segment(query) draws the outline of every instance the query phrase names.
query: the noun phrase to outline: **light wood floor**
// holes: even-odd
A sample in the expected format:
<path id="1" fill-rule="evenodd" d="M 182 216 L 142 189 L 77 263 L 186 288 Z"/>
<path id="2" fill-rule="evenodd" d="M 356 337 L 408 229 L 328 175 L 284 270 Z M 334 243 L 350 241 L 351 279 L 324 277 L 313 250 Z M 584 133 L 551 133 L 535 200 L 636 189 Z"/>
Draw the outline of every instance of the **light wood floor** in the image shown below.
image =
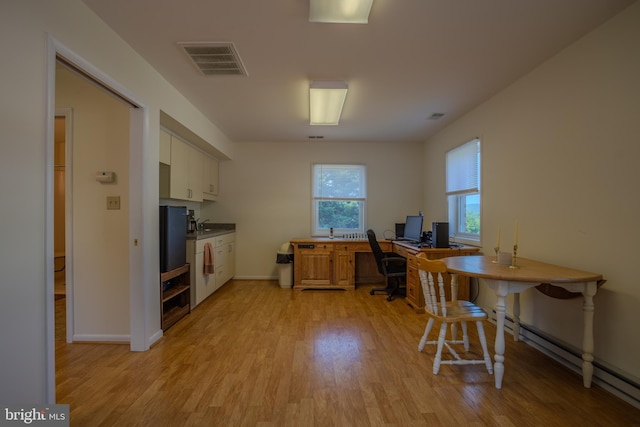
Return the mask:
<path id="1" fill-rule="evenodd" d="M 295 291 L 279 288 L 275 281 L 231 281 L 174 326 L 148 352 L 132 353 L 126 344 L 65 344 L 62 309 L 57 333 L 56 358 L 57 402 L 71 404 L 71 426 L 494 426 L 640 426 L 640 412 L 597 386 L 585 390 L 580 377 L 524 343 L 516 343 L 507 335 L 507 360 L 503 389 L 498 390 L 483 366 L 442 366 L 438 377 L 431 374 L 433 347 L 420 354 L 416 349 L 426 320 L 406 306 L 402 297 L 388 303 L 383 295 L 370 296 L 366 285 L 354 291 Z M 487 337 L 492 348 L 496 327 L 486 323 Z M 57 302 L 63 309 L 64 299 Z"/>

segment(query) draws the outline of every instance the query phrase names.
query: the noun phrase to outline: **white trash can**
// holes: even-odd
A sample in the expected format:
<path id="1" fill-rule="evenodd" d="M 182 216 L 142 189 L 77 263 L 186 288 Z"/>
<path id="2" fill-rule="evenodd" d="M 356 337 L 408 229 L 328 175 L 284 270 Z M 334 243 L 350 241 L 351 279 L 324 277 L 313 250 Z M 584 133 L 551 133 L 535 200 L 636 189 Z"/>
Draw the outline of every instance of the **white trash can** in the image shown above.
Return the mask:
<path id="1" fill-rule="evenodd" d="M 277 253 L 277 257 L 276 262 L 278 266 L 279 274 L 279 284 L 281 288 L 291 288 L 293 284 L 293 249 L 292 245 L 288 242 L 281 244 L 280 250 Z"/>

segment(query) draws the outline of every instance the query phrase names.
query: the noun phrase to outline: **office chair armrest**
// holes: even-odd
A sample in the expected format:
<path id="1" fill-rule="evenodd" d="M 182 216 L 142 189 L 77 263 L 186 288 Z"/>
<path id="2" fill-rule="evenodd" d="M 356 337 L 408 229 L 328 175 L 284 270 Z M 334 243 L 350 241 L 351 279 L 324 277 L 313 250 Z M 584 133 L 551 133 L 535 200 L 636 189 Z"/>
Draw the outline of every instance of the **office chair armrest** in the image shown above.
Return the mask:
<path id="1" fill-rule="evenodd" d="M 406 259 L 402 257 L 396 256 L 388 257 L 382 258 L 382 267 L 384 270 L 386 275 L 388 267 L 390 269 L 406 268 Z"/>

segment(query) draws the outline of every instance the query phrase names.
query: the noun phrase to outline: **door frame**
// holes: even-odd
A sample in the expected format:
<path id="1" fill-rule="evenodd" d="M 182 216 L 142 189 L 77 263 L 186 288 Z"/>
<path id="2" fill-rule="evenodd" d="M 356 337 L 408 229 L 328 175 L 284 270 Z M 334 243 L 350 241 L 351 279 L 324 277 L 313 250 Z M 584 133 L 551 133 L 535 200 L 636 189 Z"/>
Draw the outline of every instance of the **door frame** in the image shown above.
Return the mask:
<path id="1" fill-rule="evenodd" d="M 72 343 L 74 334 L 73 305 L 73 208 L 73 189 L 72 185 L 73 179 L 73 112 L 71 108 L 55 108 L 55 118 L 62 117 L 65 119 L 65 203 L 64 211 L 65 215 L 64 221 L 65 225 L 65 294 L 66 316 L 66 343 Z"/>
<path id="2" fill-rule="evenodd" d="M 45 227 L 44 240 L 45 244 L 46 340 L 46 400 L 51 404 L 56 403 L 55 390 L 55 308 L 54 285 L 54 225 L 53 218 L 54 146 L 55 94 L 55 71 L 58 58 L 63 58 L 68 64 L 72 64 L 78 71 L 130 105 L 129 176 L 129 192 L 130 196 L 129 217 L 129 294 L 130 316 L 130 351 L 147 351 L 151 344 L 148 300 L 150 291 L 145 289 L 145 283 L 151 278 L 150 273 L 144 266 L 145 253 L 150 250 L 143 245 L 143 221 L 144 201 L 143 172 L 145 168 L 143 163 L 144 142 L 148 137 L 147 118 L 148 108 L 134 93 L 81 57 L 49 34 L 47 38 L 47 75 L 45 121 L 46 126 L 45 157 Z"/>

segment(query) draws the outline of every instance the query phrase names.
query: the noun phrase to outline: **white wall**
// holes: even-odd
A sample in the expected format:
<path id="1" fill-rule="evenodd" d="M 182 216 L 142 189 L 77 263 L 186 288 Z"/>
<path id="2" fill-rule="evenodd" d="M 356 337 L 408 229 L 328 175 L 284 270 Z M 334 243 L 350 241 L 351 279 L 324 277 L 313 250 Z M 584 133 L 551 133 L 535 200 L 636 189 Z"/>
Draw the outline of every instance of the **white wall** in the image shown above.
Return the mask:
<path id="1" fill-rule="evenodd" d="M 357 163 L 367 165 L 367 199 L 366 226 L 372 228 L 380 238 L 385 230 L 393 230 L 395 222 L 403 222 L 407 214 L 417 214 L 422 205 L 423 169 L 421 164 L 422 144 L 377 144 L 314 142 L 294 143 L 237 143 L 234 160 L 220 162 L 220 193 L 218 202 L 203 205 L 203 217 L 212 218 L 216 222 L 235 222 L 237 229 L 236 247 L 237 251 L 236 278 L 274 278 L 277 274 L 275 260 L 277 251 L 282 243 L 296 237 L 309 237 L 311 232 L 311 163 Z"/>
<path id="2" fill-rule="evenodd" d="M 129 283 L 128 279 L 129 263 L 128 228 L 129 206 L 129 106 L 118 100 L 93 84 L 62 67 L 56 69 L 56 108 L 70 108 L 73 112 L 72 148 L 73 159 L 67 170 L 73 177 L 72 189 L 73 207 L 69 214 L 73 219 L 72 237 L 73 263 L 69 262 L 72 267 L 73 282 L 66 285 L 73 290 L 73 306 L 74 340 L 107 341 L 129 341 Z M 115 171 L 116 179 L 114 183 L 100 183 L 95 180 L 95 173 L 100 170 Z M 106 210 L 106 196 L 119 196 L 121 209 L 117 210 Z"/>
<path id="3" fill-rule="evenodd" d="M 0 361 L 0 401 L 6 403 L 38 403 L 46 401 L 53 376 L 47 356 L 53 346 L 47 343 L 47 277 L 53 269 L 52 244 L 46 236 L 53 236 L 45 217 L 52 177 L 47 175 L 46 150 L 51 141 L 47 140 L 47 113 L 48 91 L 53 89 L 47 85 L 50 37 L 127 91 L 144 105 L 144 122 L 139 164 L 131 178 L 140 188 L 130 188 L 130 195 L 141 202 L 141 208 L 129 216 L 129 253 L 141 260 L 134 266 L 144 289 L 139 293 L 141 306 L 137 308 L 142 324 L 135 326 L 149 339 L 160 331 L 158 245 L 158 146 L 160 113 L 161 109 L 182 123 L 227 156 L 233 157 L 232 145 L 212 124 L 79 0 L 25 0 L 3 2 L 0 17 L 0 49 L 3 53 L 0 86 L 0 194 L 2 198 L 0 205 L 0 264 L 2 297 L 0 301 Z M 139 239 L 139 246 L 133 246 L 133 238 Z"/>
<path id="4" fill-rule="evenodd" d="M 514 221 L 519 220 L 519 256 L 530 258 L 603 274 L 607 281 L 595 297 L 595 358 L 640 379 L 640 340 L 634 339 L 636 326 L 640 323 L 640 291 L 636 266 L 640 236 L 640 201 L 636 187 L 640 179 L 640 119 L 640 3 L 636 3 L 624 12 L 586 36 L 432 138 L 427 142 L 424 155 L 426 167 L 425 198 L 437 204 L 425 208 L 425 215 L 441 216 L 447 212 L 444 194 L 444 155 L 447 150 L 477 136 L 482 137 L 483 248 L 490 254 L 495 243 L 498 226 L 502 226 L 502 242 L 512 244 Z M 577 348 L 581 348 L 582 316 L 581 299 L 567 301 L 553 300 L 532 289 L 522 297 L 522 320 Z M 481 302 L 490 309 L 496 301 L 490 291 L 481 295 Z"/>

